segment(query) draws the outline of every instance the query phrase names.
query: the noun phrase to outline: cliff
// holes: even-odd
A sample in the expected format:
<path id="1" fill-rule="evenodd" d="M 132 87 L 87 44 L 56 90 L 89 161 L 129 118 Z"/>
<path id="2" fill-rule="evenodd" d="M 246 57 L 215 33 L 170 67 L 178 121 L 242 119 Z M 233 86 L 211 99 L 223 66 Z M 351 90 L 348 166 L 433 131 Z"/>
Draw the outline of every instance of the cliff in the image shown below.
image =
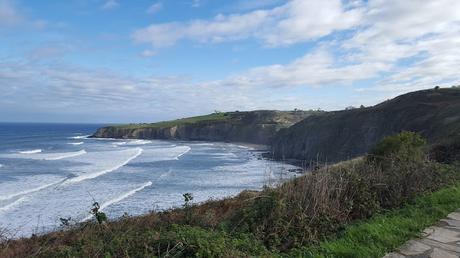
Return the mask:
<path id="1" fill-rule="evenodd" d="M 146 124 L 133 124 L 103 127 L 99 129 L 92 137 L 105 138 L 125 138 L 148 139 L 167 139 L 190 140 L 242 142 L 261 144 L 269 144 L 276 132 L 283 128 L 288 127 L 315 113 L 311 111 L 282 111 L 260 110 L 262 111 L 234 112 L 217 113 L 204 116 L 193 117 L 156 123 Z"/>
<path id="2" fill-rule="evenodd" d="M 418 132 L 428 139 L 429 143 L 433 144 L 447 139 L 460 133 L 460 89 L 448 89 L 426 90 L 409 93 L 384 102 L 373 107 L 323 113 L 319 115 L 313 115 L 287 129 L 281 129 L 273 139 L 272 150 L 274 157 L 280 159 L 317 160 L 333 162 L 353 158 L 365 154 L 380 140 L 386 136 L 398 133 L 404 130 Z"/>

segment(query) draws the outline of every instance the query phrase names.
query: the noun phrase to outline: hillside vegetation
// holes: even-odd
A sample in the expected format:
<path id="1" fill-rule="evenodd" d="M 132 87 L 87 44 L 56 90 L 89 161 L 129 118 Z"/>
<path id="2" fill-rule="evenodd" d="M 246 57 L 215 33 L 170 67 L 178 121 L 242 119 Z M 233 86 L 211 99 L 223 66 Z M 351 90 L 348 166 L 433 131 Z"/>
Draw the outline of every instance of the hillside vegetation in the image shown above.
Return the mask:
<path id="1" fill-rule="evenodd" d="M 260 192 L 246 191 L 233 198 L 191 205 L 192 194 L 184 194 L 184 204 L 182 208 L 135 217 L 124 217 L 116 221 L 107 222 L 98 216 L 99 223 L 95 222 L 65 226 L 63 230 L 26 239 L 4 240 L 0 246 L 0 257 L 247 257 L 251 256 L 274 257 L 380 257 L 414 236 L 424 228 L 460 206 L 460 171 L 455 165 L 457 160 L 441 163 L 429 159 L 432 152 L 421 135 L 411 132 L 403 132 L 397 135 L 385 138 L 370 151 L 369 155 L 352 161 L 311 171 L 305 175 L 271 188 L 266 188 Z"/>
<path id="2" fill-rule="evenodd" d="M 445 89 L 425 90 L 405 94 L 372 107 L 324 113 L 310 116 L 298 123 L 288 128 L 280 130 L 274 138 L 272 145 L 273 157 L 280 159 L 294 159 L 310 161 L 317 160 L 332 162 L 350 159 L 365 154 L 379 141 L 385 137 L 405 130 L 409 131 L 418 132 L 428 140 L 429 144 L 435 144 L 460 135 L 460 89 L 456 88 Z"/>
<path id="3" fill-rule="evenodd" d="M 253 143 L 260 144 L 269 144 L 276 132 L 283 128 L 288 127 L 317 112 L 313 111 L 283 111 L 262 110 L 258 111 L 238 112 L 225 112 L 161 122 L 145 124 L 133 124 L 110 126 L 98 129 L 92 137 L 107 138 L 125 138 L 158 139 L 196 140 L 209 141 L 224 141 Z"/>

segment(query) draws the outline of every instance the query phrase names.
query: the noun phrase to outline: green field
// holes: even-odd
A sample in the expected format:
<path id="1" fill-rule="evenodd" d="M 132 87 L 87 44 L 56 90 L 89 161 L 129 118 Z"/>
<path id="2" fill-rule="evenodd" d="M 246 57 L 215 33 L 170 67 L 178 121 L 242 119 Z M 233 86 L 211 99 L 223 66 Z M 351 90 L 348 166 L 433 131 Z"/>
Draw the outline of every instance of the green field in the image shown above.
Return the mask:
<path id="1" fill-rule="evenodd" d="M 192 124 L 200 122 L 213 121 L 226 120 L 232 117 L 230 112 L 222 112 L 218 113 L 214 113 L 206 115 L 191 117 L 167 121 L 163 121 L 154 123 L 134 124 L 129 124 L 117 125 L 113 127 L 127 129 L 152 128 L 159 128 L 175 126 L 177 125 Z"/>

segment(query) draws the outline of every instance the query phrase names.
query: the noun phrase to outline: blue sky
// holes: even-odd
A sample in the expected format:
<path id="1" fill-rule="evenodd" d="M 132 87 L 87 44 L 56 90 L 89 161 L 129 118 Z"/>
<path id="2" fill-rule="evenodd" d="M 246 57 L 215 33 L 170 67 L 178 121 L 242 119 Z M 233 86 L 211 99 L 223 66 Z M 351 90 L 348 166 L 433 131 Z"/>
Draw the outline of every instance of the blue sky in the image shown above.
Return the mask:
<path id="1" fill-rule="evenodd" d="M 348 106 L 371 105 L 406 92 L 433 87 L 438 84 L 445 87 L 460 84 L 458 69 L 460 63 L 460 0 L 425 1 L 421 0 L 341 0 L 238 0 L 234 1 L 218 0 L 74 0 L 64 1 L 0 0 L 0 121 L 67 122 L 149 122 L 209 113 L 218 110 L 224 111 L 262 109 L 312 109 L 337 110 Z"/>

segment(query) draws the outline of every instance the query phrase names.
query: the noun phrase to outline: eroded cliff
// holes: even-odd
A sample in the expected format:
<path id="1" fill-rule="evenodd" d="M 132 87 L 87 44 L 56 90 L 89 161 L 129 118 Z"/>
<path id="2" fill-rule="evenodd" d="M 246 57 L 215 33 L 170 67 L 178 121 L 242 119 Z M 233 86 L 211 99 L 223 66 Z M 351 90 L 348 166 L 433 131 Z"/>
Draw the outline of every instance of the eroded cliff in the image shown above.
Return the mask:
<path id="1" fill-rule="evenodd" d="M 405 131 L 412 131 L 421 133 L 431 143 L 443 141 L 460 133 L 460 89 L 448 89 L 426 90 L 409 93 L 384 102 L 373 107 L 323 113 L 319 115 L 313 115 L 298 123 L 288 128 L 280 130 L 274 138 L 272 144 L 272 151 L 274 156 L 279 159 L 294 159 L 310 161 L 316 160 L 333 162 L 352 158 L 362 155 L 368 151 L 383 137 Z"/>
<path id="2" fill-rule="evenodd" d="M 242 142 L 261 144 L 269 144 L 276 132 L 283 128 L 288 127 L 315 113 L 308 111 L 279 111 L 263 110 L 261 111 L 237 112 L 218 113 L 205 116 L 188 118 L 149 124 L 135 124 L 103 127 L 97 130 L 93 137 L 104 138 L 125 138 L 148 139 L 167 139 L 190 140 Z"/>

